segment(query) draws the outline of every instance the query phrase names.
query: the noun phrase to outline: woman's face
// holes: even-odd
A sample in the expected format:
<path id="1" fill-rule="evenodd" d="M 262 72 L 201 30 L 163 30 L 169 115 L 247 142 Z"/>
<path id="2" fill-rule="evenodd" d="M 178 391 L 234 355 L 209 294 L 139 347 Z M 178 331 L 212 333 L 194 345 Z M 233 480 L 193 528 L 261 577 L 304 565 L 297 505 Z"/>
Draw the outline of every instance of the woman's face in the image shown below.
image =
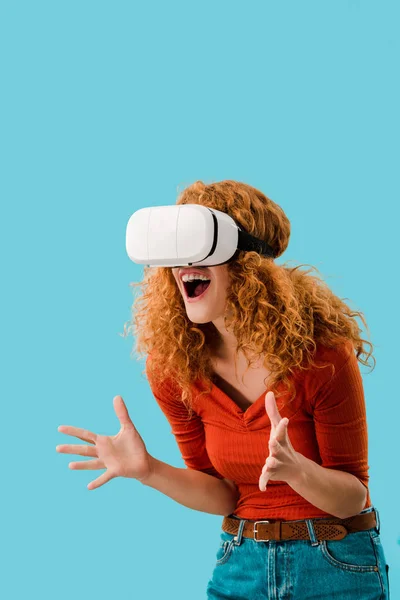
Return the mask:
<path id="1" fill-rule="evenodd" d="M 181 267 L 173 268 L 172 272 L 177 284 L 179 290 L 184 300 L 188 317 L 193 323 L 204 324 L 213 321 L 218 330 L 224 321 L 226 297 L 229 281 L 227 264 L 210 267 Z M 181 278 L 183 274 L 192 272 L 205 275 L 210 280 L 210 284 L 204 294 L 197 298 L 189 298 L 184 283 Z"/>

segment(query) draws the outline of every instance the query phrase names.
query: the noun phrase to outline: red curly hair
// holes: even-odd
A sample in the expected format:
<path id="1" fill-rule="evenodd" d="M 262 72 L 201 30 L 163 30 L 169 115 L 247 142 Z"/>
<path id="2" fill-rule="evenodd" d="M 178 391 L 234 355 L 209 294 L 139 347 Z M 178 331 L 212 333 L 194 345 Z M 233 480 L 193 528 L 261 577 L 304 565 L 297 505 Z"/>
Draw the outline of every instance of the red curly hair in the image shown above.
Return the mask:
<path id="1" fill-rule="evenodd" d="M 318 342 L 329 348 L 350 340 L 359 361 L 366 366 L 373 350 L 372 344 L 360 336 L 361 331 L 355 319 L 359 317 L 369 332 L 363 313 L 353 310 L 330 290 L 324 281 L 311 273 L 315 266 L 305 271 L 300 270 L 301 265 L 290 267 L 285 264 L 279 265 L 271 258 L 262 256 L 254 251 L 240 251 L 237 259 L 227 264 L 230 283 L 227 293 L 225 327 L 233 332 L 237 340 L 236 357 L 241 350 L 246 357 L 249 366 L 264 356 L 264 364 L 272 371 L 269 386 L 275 392 L 278 382 L 283 382 L 295 396 L 295 391 L 291 376 L 295 370 L 319 366 L 312 361 Z M 148 360 L 146 368 L 150 379 L 157 383 L 172 381 L 180 399 L 192 415 L 192 385 L 194 381 L 209 383 L 202 393 L 210 393 L 214 375 L 210 359 L 210 350 L 217 341 L 219 334 L 212 323 L 194 324 L 187 317 L 184 301 L 169 267 L 144 267 L 144 281 L 129 285 L 142 287 L 143 292 L 134 302 L 132 308 L 132 320 L 124 324 L 124 337 L 132 330 L 137 342 L 134 349 L 138 355 L 157 355 L 157 360 Z M 291 230 L 290 222 L 281 207 L 257 189 L 247 184 L 231 180 L 208 184 L 198 181 L 190 185 L 179 194 L 176 204 L 199 204 L 227 213 L 249 233 L 264 240 L 273 248 L 276 259 L 287 249 Z M 364 343 L 371 347 L 368 353 L 364 348 Z"/>

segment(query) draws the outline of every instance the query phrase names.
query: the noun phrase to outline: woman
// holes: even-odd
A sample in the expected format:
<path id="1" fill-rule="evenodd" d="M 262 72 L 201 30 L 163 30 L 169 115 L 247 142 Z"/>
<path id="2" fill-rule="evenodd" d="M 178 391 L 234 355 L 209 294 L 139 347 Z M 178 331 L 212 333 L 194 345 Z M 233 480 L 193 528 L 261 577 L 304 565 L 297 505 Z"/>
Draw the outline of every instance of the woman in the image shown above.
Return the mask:
<path id="1" fill-rule="evenodd" d="M 122 428 L 116 436 L 102 436 L 73 427 L 59 427 L 60 431 L 89 442 L 91 446 L 58 446 L 59 451 L 92 456 L 95 460 L 70 464 L 71 468 L 107 470 L 88 486 L 91 490 L 118 476 L 133 477 L 192 509 L 224 516 L 214 571 L 207 587 L 207 598 L 302 598 L 379 599 L 388 598 L 388 569 L 380 538 L 379 514 L 371 502 L 368 489 L 368 446 L 365 403 L 358 361 L 368 365 L 361 355 L 373 356 L 363 348 L 366 343 L 354 318 L 363 314 L 352 310 L 316 276 L 278 263 L 253 251 L 241 251 L 231 262 L 213 267 L 148 268 L 143 282 L 144 292 L 133 304 L 143 303 L 135 315 L 136 351 L 147 354 L 146 369 L 152 392 L 169 422 L 187 468 L 179 470 L 149 455 L 120 395 L 114 398 L 114 406 Z M 207 185 L 198 181 L 181 192 L 177 204 L 199 204 L 228 213 L 246 231 L 270 244 L 277 259 L 288 246 L 291 224 L 281 208 L 260 191 L 248 185 L 230 180 Z"/>

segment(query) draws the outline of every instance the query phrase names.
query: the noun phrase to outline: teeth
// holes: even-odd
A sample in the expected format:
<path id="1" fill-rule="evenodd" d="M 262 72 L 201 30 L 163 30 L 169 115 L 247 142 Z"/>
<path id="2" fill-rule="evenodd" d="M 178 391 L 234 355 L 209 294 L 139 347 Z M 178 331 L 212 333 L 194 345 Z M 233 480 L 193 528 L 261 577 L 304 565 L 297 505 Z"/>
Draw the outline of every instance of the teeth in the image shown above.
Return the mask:
<path id="1" fill-rule="evenodd" d="M 185 282 L 189 282 L 195 280 L 209 281 L 211 280 L 203 275 L 189 274 L 191 275 L 183 275 L 182 277 L 182 281 Z"/>

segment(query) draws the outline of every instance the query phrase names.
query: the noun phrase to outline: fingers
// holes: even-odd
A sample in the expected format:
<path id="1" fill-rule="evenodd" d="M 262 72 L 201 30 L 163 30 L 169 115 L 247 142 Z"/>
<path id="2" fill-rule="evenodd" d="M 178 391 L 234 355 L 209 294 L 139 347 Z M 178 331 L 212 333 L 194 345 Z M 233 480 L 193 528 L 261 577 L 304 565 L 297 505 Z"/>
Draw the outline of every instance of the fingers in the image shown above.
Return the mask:
<path id="1" fill-rule="evenodd" d="M 281 418 L 274 430 L 274 432 L 271 427 L 271 433 L 269 441 L 269 449 L 270 453 L 262 469 L 260 478 L 259 479 L 259 490 L 264 492 L 269 481 L 277 472 L 281 465 L 281 460 L 283 460 L 284 453 L 287 452 L 287 446 L 290 442 L 287 436 L 287 427 L 289 422 L 289 418 Z"/>
<path id="2" fill-rule="evenodd" d="M 274 393 L 270 391 L 265 395 L 265 403 L 266 411 L 270 419 L 272 427 L 277 427 L 281 419 L 281 416 L 278 410 Z"/>
<path id="3" fill-rule="evenodd" d="M 95 489 L 106 483 L 116 476 L 111 474 L 109 470 L 105 472 L 96 479 L 88 484 L 87 487 L 90 490 Z"/>
<path id="4" fill-rule="evenodd" d="M 58 431 L 62 433 L 76 437 L 84 441 L 91 443 L 95 443 L 98 435 L 88 430 L 72 426 L 66 426 L 62 425 L 58 427 Z"/>
<path id="5" fill-rule="evenodd" d="M 279 451 L 281 446 L 279 442 L 276 438 L 275 436 L 272 436 L 269 441 L 268 447 L 269 446 L 270 455 L 276 455 Z"/>
<path id="6" fill-rule="evenodd" d="M 270 479 L 273 475 L 275 470 L 278 465 L 278 461 L 276 458 L 269 456 L 266 461 L 262 469 L 261 475 L 259 479 L 259 487 L 260 491 L 265 491 L 267 485 Z"/>
<path id="7" fill-rule="evenodd" d="M 275 429 L 273 433 L 271 432 L 269 442 L 268 444 L 270 452 L 276 454 L 280 449 L 286 445 L 288 441 L 287 436 L 287 428 L 288 420 L 289 419 L 285 418 L 280 421 L 278 425 Z"/>
<path id="8" fill-rule="evenodd" d="M 76 454 L 80 455 L 87 456 L 97 457 L 97 451 L 94 446 L 82 445 L 76 445 L 70 444 L 72 445 L 60 445 L 56 446 L 56 451 L 69 454 Z"/>
<path id="9" fill-rule="evenodd" d="M 287 418 L 282 418 L 284 419 L 281 419 L 275 431 L 274 435 L 277 441 L 283 445 L 287 440 L 286 435 L 287 437 L 287 428 L 289 421 Z"/>
<path id="10" fill-rule="evenodd" d="M 267 464 L 263 467 L 261 475 L 259 479 L 259 487 L 260 491 L 265 491 L 267 485 L 269 481 L 273 474 L 274 473 L 270 470 L 273 468 L 271 464 Z"/>
<path id="11" fill-rule="evenodd" d="M 277 467 L 278 462 L 277 459 L 274 457 L 268 457 L 268 458 L 262 469 L 262 474 L 264 474 L 268 469 L 269 471 Z"/>
<path id="12" fill-rule="evenodd" d="M 102 460 L 98 459 L 83 461 L 75 462 L 70 462 L 68 466 L 69 466 L 70 469 L 79 470 L 90 470 L 101 469 L 106 468 Z"/>
<path id="13" fill-rule="evenodd" d="M 132 422 L 129 416 L 129 414 L 125 404 L 121 396 L 115 396 L 113 400 L 114 409 L 117 416 L 119 420 L 121 425 L 132 425 Z"/>

